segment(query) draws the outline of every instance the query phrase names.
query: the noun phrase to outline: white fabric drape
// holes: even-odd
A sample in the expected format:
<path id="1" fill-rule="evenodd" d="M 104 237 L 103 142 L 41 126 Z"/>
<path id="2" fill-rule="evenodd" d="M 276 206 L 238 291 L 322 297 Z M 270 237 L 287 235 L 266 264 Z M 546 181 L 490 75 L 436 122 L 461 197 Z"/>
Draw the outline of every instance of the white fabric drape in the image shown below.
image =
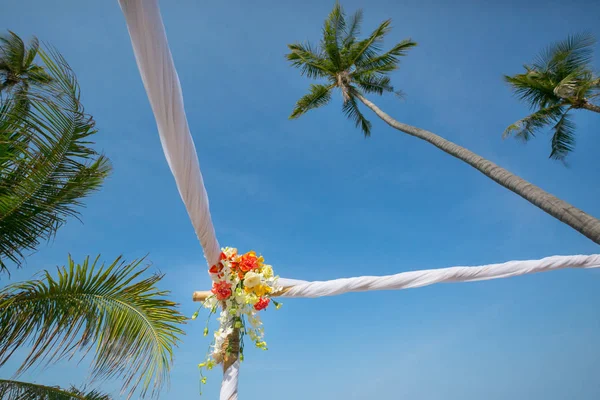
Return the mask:
<path id="1" fill-rule="evenodd" d="M 386 276 L 368 276 L 338 279 L 327 281 L 303 282 L 283 281 L 282 284 L 291 283 L 289 290 L 281 297 L 300 297 L 309 298 L 339 295 L 344 293 L 379 290 L 397 290 L 427 286 L 438 283 L 459 282 L 469 282 L 495 279 L 568 268 L 595 268 L 600 267 L 600 255 L 577 255 L 573 256 L 553 256 L 538 260 L 514 261 L 475 267 L 468 267 L 460 266 L 447 268 L 412 271 Z"/>
<path id="2" fill-rule="evenodd" d="M 203 248 L 209 266 L 217 263 L 220 250 L 210 215 L 208 198 L 204 185 L 194 144 L 189 129 L 185 113 L 181 87 L 177 73 L 174 66 L 157 0 L 118 0 L 125 16 L 136 60 L 156 121 L 164 153 L 194 228 Z"/>
<path id="3" fill-rule="evenodd" d="M 185 113 L 181 87 L 169 47 L 157 0 L 118 0 L 126 20 L 136 60 L 156 121 L 160 138 L 164 153 L 193 226 L 203 248 L 208 265 L 214 265 L 218 260 L 220 251 L 210 214 L 208 197 L 205 189 L 193 140 L 190 133 Z M 239 361 L 224 372 L 220 400 L 237 400 L 237 392 L 239 369 Z"/>

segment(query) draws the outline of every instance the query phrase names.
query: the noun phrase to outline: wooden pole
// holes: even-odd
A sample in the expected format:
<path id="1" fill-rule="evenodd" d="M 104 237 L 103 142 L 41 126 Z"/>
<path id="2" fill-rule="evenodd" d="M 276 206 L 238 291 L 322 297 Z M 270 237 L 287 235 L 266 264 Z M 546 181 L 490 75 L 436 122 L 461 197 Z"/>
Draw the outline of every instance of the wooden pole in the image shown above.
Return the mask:
<path id="1" fill-rule="evenodd" d="M 193 293 L 193 301 L 196 302 L 202 302 L 206 300 L 207 298 L 213 294 L 211 291 L 196 291 L 194 292 Z M 284 287 L 279 291 L 270 295 L 271 297 L 275 297 L 280 296 L 286 293 L 290 288 L 291 287 Z"/>

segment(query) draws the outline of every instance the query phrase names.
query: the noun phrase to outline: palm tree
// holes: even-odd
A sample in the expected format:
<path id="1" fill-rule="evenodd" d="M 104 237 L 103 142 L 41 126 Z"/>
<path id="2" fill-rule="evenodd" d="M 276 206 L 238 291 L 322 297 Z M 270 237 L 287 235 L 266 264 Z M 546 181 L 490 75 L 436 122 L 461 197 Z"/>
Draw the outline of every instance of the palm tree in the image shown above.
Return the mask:
<path id="1" fill-rule="evenodd" d="M 82 264 L 76 264 L 69 258 L 68 267 L 58 268 L 58 278 L 54 278 L 46 271 L 40 279 L 10 285 L 0 290 L 0 368 L 19 350 L 28 350 L 28 354 L 18 370 L 16 376 L 35 365 L 73 358 L 78 351 L 85 357 L 93 348 L 92 379 L 118 378 L 130 398 L 139 388 L 139 396 L 156 395 L 167 381 L 174 348 L 183 332 L 180 327 L 186 319 L 178 310 L 177 305 L 164 297 L 168 292 L 158 290 L 156 285 L 162 278 L 161 274 L 142 278 L 148 267 L 139 268 L 142 260 L 126 263 L 119 258 L 106 267 L 86 258 Z M 0 105 L 0 268 L 7 271 L 4 259 L 20 264 L 25 250 L 35 250 L 41 240 L 51 238 L 70 216 L 78 216 L 77 209 L 86 195 L 98 189 L 110 170 L 109 161 L 90 147 L 90 136 L 96 133 L 93 119 L 85 113 L 79 99 L 79 89 L 75 76 L 59 52 L 39 50 L 35 39 L 33 47 L 45 66 L 33 66 L 33 59 L 26 55 L 29 74 L 22 73 L 2 86 Z M 0 398 L 25 399 L 107 399 L 105 395 L 95 391 L 85 392 L 72 388 L 68 390 L 11 380 L 0 380 Z M 10 55 L 21 48 L 22 41 L 12 33 L 11 39 L 0 46 L 0 54 Z M 49 79 L 35 79 L 45 75 Z"/>
<path id="2" fill-rule="evenodd" d="M 48 364 L 64 359 L 71 359 L 77 351 L 84 356 L 94 348 L 95 355 L 92 365 L 92 380 L 114 378 L 122 380 L 122 389 L 132 396 L 137 388 L 141 387 L 140 396 L 144 397 L 149 391 L 156 396 L 168 379 L 173 350 L 183 332 L 179 326 L 188 319 L 177 310 L 177 304 L 163 298 L 169 292 L 157 290 L 156 284 L 162 279 L 162 275 L 155 275 L 141 279 L 148 267 L 138 268 L 143 260 L 135 260 L 129 264 L 118 258 L 108 266 L 100 265 L 97 258 L 91 262 L 88 256 L 82 264 L 77 264 L 69 257 L 68 266 L 59 268 L 57 279 L 46 270 L 40 279 L 10 285 L 0 290 L 0 368 L 19 348 L 28 347 L 28 354 L 18 370 L 17 375 L 40 363 Z M 3 386 L 10 389 L 11 385 Z M 15 390 L 20 389 L 14 384 Z"/>
<path id="3" fill-rule="evenodd" d="M 504 77 L 505 81 L 510 85 L 514 93 L 522 100 L 528 103 L 535 112 L 511 125 L 504 132 L 505 137 L 513 134 L 525 141 L 530 140 L 538 130 L 549 126 L 553 132 L 550 157 L 561 161 L 573 150 L 575 142 L 575 124 L 570 120 L 569 111 L 583 109 L 600 113 L 600 106 L 592 102 L 600 95 L 600 77 L 594 74 L 591 64 L 592 50 L 595 40 L 593 36 L 586 34 L 580 34 L 569 37 L 565 40 L 552 45 L 542 53 L 532 65 L 524 65 L 525 73 Z"/>
<path id="4" fill-rule="evenodd" d="M 39 43 L 38 39 L 34 37 L 29 44 L 28 49 L 20 37 L 11 31 L 9 31 L 8 35 L 0 36 L 0 91 L 5 90 L 26 91 L 32 85 L 48 84 L 52 78 L 42 67 L 34 63 L 36 57 L 39 50 Z"/>
<path id="5" fill-rule="evenodd" d="M 328 104 L 333 90 L 337 88 L 341 91 L 343 102 L 343 112 L 361 129 L 365 136 L 370 136 L 372 126 L 359 109 L 358 102 L 362 103 L 393 128 L 428 142 L 445 152 L 465 162 L 499 184 L 512 191 L 554 217 L 567 224 L 593 241 L 600 244 L 600 220 L 591 216 L 478 155 L 429 131 L 405 124 L 395 120 L 366 98 L 364 94 L 381 94 L 394 92 L 388 74 L 397 69 L 400 57 L 417 44 L 410 40 L 404 40 L 385 52 L 380 51 L 384 36 L 390 31 L 390 20 L 383 22 L 366 38 L 361 40 L 357 38 L 362 17 L 360 10 L 347 20 L 341 6 L 337 2 L 324 25 L 322 39 L 318 46 L 298 43 L 288 45 L 290 52 L 287 57 L 293 66 L 299 68 L 302 74 L 310 78 L 319 78 L 327 80 L 325 84 L 312 84 L 308 94 L 299 99 L 289 119 L 297 118 L 312 109 Z"/>
<path id="6" fill-rule="evenodd" d="M 0 399 L 23 400 L 110 400 L 111 397 L 98 391 L 94 390 L 86 392 L 73 387 L 66 390 L 59 387 L 55 387 L 10 380 L 6 380 L 0 379 Z"/>
<path id="7" fill-rule="evenodd" d="M 6 270 L 6 260 L 21 264 L 25 251 L 33 251 L 42 240 L 49 240 L 70 216 L 78 217 L 77 208 L 82 205 L 81 199 L 98 189 L 110 171 L 109 160 L 89 147 L 91 135 L 96 133 L 93 118 L 85 113 L 79 98 L 79 87 L 74 74 L 62 56 L 54 50 L 47 52 L 38 49 L 36 40 L 32 48 L 25 52 L 29 73 L 18 74 L 19 82 L 10 81 L 11 85 L 21 86 L 18 91 L 8 91 L 8 95 L 0 97 L 0 233 L 0 270 Z M 21 47 L 22 41 L 11 32 L 11 41 L 6 41 L 0 53 L 11 54 Z M 29 60 L 34 53 L 39 55 L 46 68 L 35 65 Z"/>

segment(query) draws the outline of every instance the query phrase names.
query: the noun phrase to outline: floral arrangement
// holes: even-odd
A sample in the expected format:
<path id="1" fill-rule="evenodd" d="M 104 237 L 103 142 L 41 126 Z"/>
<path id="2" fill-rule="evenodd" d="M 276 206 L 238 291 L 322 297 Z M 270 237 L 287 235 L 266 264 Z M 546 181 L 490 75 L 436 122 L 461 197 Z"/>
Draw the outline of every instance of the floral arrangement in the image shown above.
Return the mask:
<path id="1" fill-rule="evenodd" d="M 260 317 L 259 312 L 267 308 L 271 303 L 278 309 L 282 306 L 270 296 L 282 289 L 278 284 L 278 276 L 274 275 L 272 267 L 264 263 L 264 258 L 253 251 L 240 255 L 235 248 L 226 247 L 222 249 L 218 263 L 210 267 L 209 273 L 213 281 L 212 294 L 204 302 L 202 306 L 211 310 L 204 331 L 204 336 L 208 336 L 208 323 L 212 314 L 216 313 L 219 305 L 223 308 L 218 319 L 220 323 L 219 329 L 214 333 L 214 339 L 210 346 L 206 360 L 199 365 L 202 383 L 206 383 L 206 379 L 202 374 L 202 368 L 211 369 L 223 359 L 223 346 L 226 338 L 237 329 L 240 336 L 239 360 L 243 362 L 244 339 L 246 335 L 253 341 L 256 347 L 263 350 L 267 350 L 267 345 L 264 339 L 264 331 Z M 192 320 L 197 317 L 199 311 L 195 311 Z M 232 350 L 227 347 L 226 352 Z"/>

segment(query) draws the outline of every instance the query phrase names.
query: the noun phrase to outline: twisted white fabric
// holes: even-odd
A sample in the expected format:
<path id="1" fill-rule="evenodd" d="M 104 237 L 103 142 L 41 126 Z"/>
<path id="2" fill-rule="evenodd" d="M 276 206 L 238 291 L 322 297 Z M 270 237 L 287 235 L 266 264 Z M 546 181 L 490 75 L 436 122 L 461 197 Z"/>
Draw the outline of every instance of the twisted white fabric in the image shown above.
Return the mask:
<path id="1" fill-rule="evenodd" d="M 438 269 L 434 269 L 405 272 L 393 275 L 383 276 L 368 276 L 338 279 L 327 281 L 303 282 L 283 281 L 281 284 L 292 283 L 291 288 L 281 297 L 300 297 L 309 298 L 339 295 L 345 293 L 378 290 L 397 290 L 427 286 L 437 283 L 460 282 L 469 282 L 502 278 L 567 268 L 595 268 L 600 267 L 600 255 L 553 256 L 538 260 L 514 261 L 475 267 L 467 267 L 461 266 Z"/>
<path id="2" fill-rule="evenodd" d="M 225 371 L 223 377 L 221 387 L 220 396 L 220 400 L 237 400 L 239 371 L 240 363 L 238 359 L 234 364 Z"/>
<path id="3" fill-rule="evenodd" d="M 203 248 L 209 266 L 217 262 L 220 251 L 210 214 L 208 197 L 204 185 L 194 144 L 189 129 L 185 113 L 181 87 L 169 47 L 157 0 L 118 0 L 125 16 L 137 63 L 156 121 L 164 153 L 194 228 Z"/>

